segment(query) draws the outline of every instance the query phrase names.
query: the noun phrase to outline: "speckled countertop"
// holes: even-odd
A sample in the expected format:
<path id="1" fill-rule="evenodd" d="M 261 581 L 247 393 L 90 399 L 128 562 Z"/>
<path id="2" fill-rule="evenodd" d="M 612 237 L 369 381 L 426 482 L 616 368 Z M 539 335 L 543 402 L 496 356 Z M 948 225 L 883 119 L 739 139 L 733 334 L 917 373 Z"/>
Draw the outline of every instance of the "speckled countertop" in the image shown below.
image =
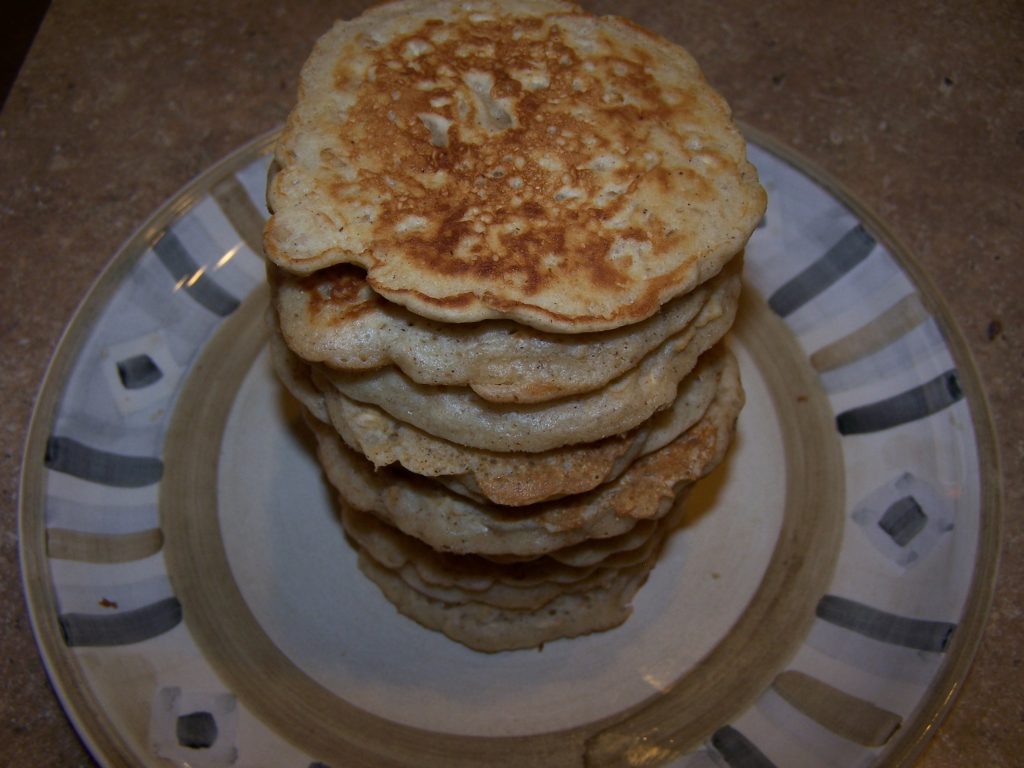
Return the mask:
<path id="1" fill-rule="evenodd" d="M 1003 550 L 994 604 L 975 664 L 954 707 L 920 764 L 929 768 L 1019 765 L 1024 746 L 1024 508 L 1024 411 L 1018 404 L 1024 372 L 1022 289 L 1024 285 L 1024 6 L 1013 0 L 966 2 L 761 3 L 749 1 L 635 2 L 587 2 L 593 10 L 623 14 L 683 44 L 692 51 L 741 119 L 796 149 L 838 179 L 883 218 L 929 273 L 973 352 L 987 391 L 1000 447 L 1004 482 Z M 156 207 L 195 175 L 238 146 L 281 123 L 292 101 L 299 67 L 313 41 L 335 17 L 355 14 L 363 3 L 244 0 L 228 3 L 184 4 L 162 0 L 134 4 L 54 1 L 0 119 L 0 223 L 6 271 L 0 290 L 2 493 L 0 556 L 0 763 L 12 766 L 68 766 L 93 764 L 58 705 L 35 649 L 21 594 L 17 552 L 18 473 L 30 411 L 51 353 L 80 299 L 117 248 Z"/>

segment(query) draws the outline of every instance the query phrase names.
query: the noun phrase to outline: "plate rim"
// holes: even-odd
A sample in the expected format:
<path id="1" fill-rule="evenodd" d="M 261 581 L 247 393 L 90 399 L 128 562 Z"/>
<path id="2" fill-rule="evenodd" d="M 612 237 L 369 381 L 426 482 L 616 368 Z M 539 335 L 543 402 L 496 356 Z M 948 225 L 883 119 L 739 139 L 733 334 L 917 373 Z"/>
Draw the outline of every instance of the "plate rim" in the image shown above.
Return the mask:
<path id="1" fill-rule="evenodd" d="M 948 305 L 932 279 L 907 245 L 873 209 L 859 199 L 846 184 L 801 153 L 770 135 L 741 121 L 736 121 L 749 140 L 803 173 L 845 205 L 872 235 L 887 247 L 892 257 L 907 274 L 927 310 L 938 325 L 955 364 L 957 375 L 970 411 L 978 458 L 979 494 L 978 541 L 971 583 L 958 625 L 946 654 L 946 660 L 909 721 L 899 730 L 912 734 L 899 739 L 899 733 L 880 755 L 878 765 L 910 766 L 920 757 L 953 707 L 972 666 L 982 639 L 993 601 L 1002 549 L 1002 467 L 989 403 L 973 354 Z"/>
<path id="2" fill-rule="evenodd" d="M 213 181 L 240 169 L 271 147 L 281 130 L 279 126 L 250 140 L 190 179 L 168 198 L 118 247 L 79 301 L 62 331 L 47 364 L 29 418 L 19 472 L 17 533 L 21 589 L 34 640 L 50 685 L 70 723 L 92 757 L 99 765 L 132 768 L 131 751 L 113 723 L 97 708 L 94 694 L 83 685 L 84 678 L 70 651 L 57 640 L 61 637 L 52 582 L 46 565 L 45 522 L 41 513 L 46 488 L 42 463 L 32 459 L 44 455 L 47 435 L 66 380 L 88 331 L 109 300 L 146 251 L 178 216 L 191 209 L 208 191 Z M 30 585 L 38 583 L 39 587 L 30 591 Z"/>
<path id="3" fill-rule="evenodd" d="M 282 127 L 276 127 L 245 143 L 191 179 L 161 204 L 116 250 L 72 312 L 48 361 L 27 425 L 18 484 L 17 530 L 21 588 L 35 643 L 54 693 L 78 736 L 97 763 L 106 766 L 130 766 L 132 751 L 113 722 L 100 710 L 71 651 L 61 644 L 54 589 L 47 564 L 42 503 L 45 496 L 45 475 L 42 463 L 32 459 L 43 455 L 50 425 L 81 345 L 110 298 L 149 247 L 155 243 L 170 224 L 209 192 L 212 182 L 240 169 L 271 148 Z M 978 536 L 970 585 L 950 646 L 935 678 L 900 731 L 878 756 L 876 766 L 909 766 L 919 758 L 954 705 L 977 655 L 993 602 L 1002 547 L 1003 503 L 1001 462 L 990 407 L 974 356 L 943 296 L 908 247 L 873 209 L 860 200 L 844 183 L 798 151 L 743 121 L 736 121 L 746 139 L 805 175 L 847 207 L 905 271 L 940 330 L 954 360 L 971 417 L 978 462 L 979 494 Z"/>

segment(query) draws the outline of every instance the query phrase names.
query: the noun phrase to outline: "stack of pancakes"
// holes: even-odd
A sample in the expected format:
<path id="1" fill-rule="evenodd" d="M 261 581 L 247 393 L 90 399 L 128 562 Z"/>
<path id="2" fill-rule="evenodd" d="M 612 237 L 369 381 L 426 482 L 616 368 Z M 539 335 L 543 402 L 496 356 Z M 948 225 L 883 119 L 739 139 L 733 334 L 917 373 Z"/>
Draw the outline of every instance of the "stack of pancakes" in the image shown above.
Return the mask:
<path id="1" fill-rule="evenodd" d="M 677 518 L 681 494 L 723 458 L 743 399 L 736 363 L 721 341 L 734 320 L 739 295 L 742 248 L 763 212 L 766 200 L 726 106 L 684 50 L 621 19 L 589 16 L 573 4 L 548 0 L 449 2 L 410 1 L 385 4 L 334 28 L 318 42 L 302 73 L 299 100 L 278 143 L 267 196 L 272 215 L 264 235 L 273 312 L 275 366 L 286 386 L 305 405 L 326 476 L 339 492 L 345 529 L 359 552 L 360 567 L 402 613 L 475 649 L 490 651 L 528 647 L 619 625 Z"/>

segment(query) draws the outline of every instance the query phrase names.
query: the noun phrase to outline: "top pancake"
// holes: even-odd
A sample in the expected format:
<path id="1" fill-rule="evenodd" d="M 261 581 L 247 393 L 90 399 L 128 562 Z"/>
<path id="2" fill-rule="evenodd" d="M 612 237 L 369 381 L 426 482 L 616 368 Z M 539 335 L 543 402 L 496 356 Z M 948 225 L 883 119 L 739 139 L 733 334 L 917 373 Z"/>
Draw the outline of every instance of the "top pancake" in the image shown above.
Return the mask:
<path id="1" fill-rule="evenodd" d="M 340 262 L 363 266 L 371 289 L 418 314 L 447 323 L 509 318 L 542 330 L 565 332 L 604 330 L 637 322 L 655 313 L 662 304 L 710 278 L 742 248 L 764 210 L 765 197 L 726 104 L 709 86 L 686 51 L 621 19 L 586 15 L 573 4 L 539 0 L 508 2 L 430 2 L 411 0 L 376 7 L 354 21 L 340 22 L 319 41 L 303 69 L 299 98 L 276 149 L 276 170 L 267 193 L 272 215 L 265 232 L 265 251 L 274 264 L 302 275 Z"/>

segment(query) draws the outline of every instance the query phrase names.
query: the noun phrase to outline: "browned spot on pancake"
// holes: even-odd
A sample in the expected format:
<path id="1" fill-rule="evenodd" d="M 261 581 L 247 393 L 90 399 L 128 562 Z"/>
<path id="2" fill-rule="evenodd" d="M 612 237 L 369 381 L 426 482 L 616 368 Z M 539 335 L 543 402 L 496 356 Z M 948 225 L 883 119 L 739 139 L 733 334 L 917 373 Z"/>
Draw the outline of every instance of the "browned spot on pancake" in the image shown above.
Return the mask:
<path id="1" fill-rule="evenodd" d="M 617 515 L 625 517 L 639 517 L 655 514 L 659 503 L 673 498 L 683 483 L 695 481 L 703 476 L 715 455 L 719 435 L 717 426 L 705 420 L 699 423 L 681 437 L 662 450 L 642 458 L 635 463 L 630 472 L 636 477 L 636 481 L 627 485 L 624 492 L 615 496 L 612 505 Z"/>
<path id="2" fill-rule="evenodd" d="M 382 300 L 367 289 L 365 270 L 348 264 L 338 264 L 304 277 L 294 279 L 306 297 L 306 305 L 311 323 L 325 317 L 329 322 L 338 323 L 347 318 L 352 318 L 370 310 Z"/>
<path id="3" fill-rule="evenodd" d="M 585 68 L 575 50 L 564 42 L 562 31 L 541 19 L 499 20 L 453 28 L 445 39 L 433 38 L 431 23 L 377 50 L 371 83 L 360 84 L 357 100 L 339 134 L 360 145 L 359 186 L 372 190 L 382 209 L 377 217 L 375 246 L 380 253 L 393 249 L 433 275 L 472 276 L 516 287 L 520 294 L 531 295 L 544 288 L 553 269 L 577 275 L 585 284 L 604 290 L 629 284 L 629 274 L 608 257 L 614 238 L 600 223 L 618 216 L 636 184 L 649 173 L 665 188 L 667 172 L 643 152 L 646 124 L 669 119 L 679 108 L 669 109 L 661 87 L 645 68 L 650 55 L 636 47 L 604 59 L 599 68 Z M 609 176 L 627 189 L 596 206 L 595 173 L 587 166 L 600 154 L 612 155 L 618 165 Z M 661 228 L 634 230 L 618 233 L 663 251 L 681 236 Z M 343 61 L 336 70 L 336 83 L 350 83 Z M 545 85 L 532 90 L 524 85 L 532 72 Z M 442 195 L 429 187 L 443 173 Z M 421 226 L 408 229 L 409 217 L 420 217 Z M 604 34 L 604 44 L 615 50 L 616 42 Z"/>
<path id="4" fill-rule="evenodd" d="M 625 435 L 617 435 L 578 448 L 571 459 L 566 458 L 564 462 L 572 464 L 572 469 L 564 474 L 552 470 L 550 461 L 542 455 L 526 454 L 518 464 L 502 463 L 500 471 L 488 472 L 486 466 L 477 472 L 477 480 L 484 495 L 497 503 L 521 506 L 532 501 L 559 497 L 589 491 L 606 478 L 613 463 L 630 448 L 631 442 Z"/>
<path id="5" fill-rule="evenodd" d="M 415 294 L 423 301 L 427 303 L 433 303 L 438 306 L 455 309 L 462 307 L 467 307 L 475 303 L 478 297 L 472 293 L 466 292 L 435 299 L 431 297 L 418 294 L 413 290 L 403 290 L 389 289 L 390 296 L 396 301 L 400 302 L 400 297 L 404 294 Z M 372 275 L 367 277 L 367 283 L 375 289 L 379 289 Z M 508 303 L 510 308 L 515 305 L 512 301 Z M 500 306 L 500 303 L 495 303 L 494 306 Z"/>
<path id="6" fill-rule="evenodd" d="M 270 260 L 299 275 L 343 261 L 362 265 L 380 295 L 428 317 L 450 323 L 507 317 L 543 330 L 578 332 L 614 328 L 644 319 L 665 302 L 713 276 L 739 249 L 764 210 L 764 196 L 725 103 L 708 85 L 690 55 L 672 44 L 613 17 L 598 18 L 562 3 L 477 7 L 455 2 L 419 3 L 395 14 L 382 9 L 337 26 L 321 39 L 303 70 L 302 90 L 276 152 L 283 167 L 267 193 L 275 212 L 266 230 L 265 249 Z"/>

